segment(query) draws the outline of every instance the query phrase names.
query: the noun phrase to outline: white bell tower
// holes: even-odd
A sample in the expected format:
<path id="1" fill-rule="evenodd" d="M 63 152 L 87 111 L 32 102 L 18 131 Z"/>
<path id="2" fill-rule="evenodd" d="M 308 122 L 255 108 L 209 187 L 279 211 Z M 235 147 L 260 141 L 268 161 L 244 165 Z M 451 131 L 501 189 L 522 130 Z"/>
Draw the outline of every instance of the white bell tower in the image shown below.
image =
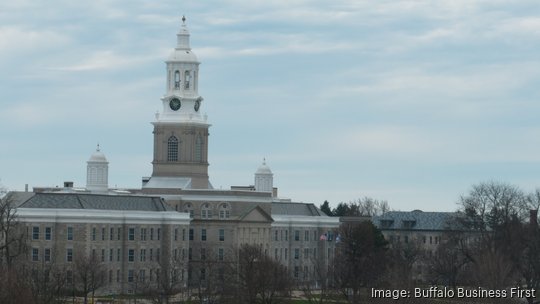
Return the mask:
<path id="1" fill-rule="evenodd" d="M 198 81 L 200 63 L 190 47 L 190 34 L 186 25 L 186 18 L 182 16 L 182 23 L 178 33 L 176 46 L 166 62 L 166 91 L 161 100 L 163 108 L 161 112 L 156 114 L 154 124 L 154 147 L 153 172 L 148 185 L 156 185 L 156 180 L 175 179 L 179 188 L 206 189 L 211 187 L 208 176 L 208 130 L 209 126 L 206 115 L 201 115 L 201 110 L 203 99 L 198 93 L 199 85 Z"/>
<path id="2" fill-rule="evenodd" d="M 266 162 L 264 158 L 262 164 L 257 170 L 255 174 L 255 178 L 254 183 L 255 187 L 255 191 L 260 192 L 273 192 L 273 174 L 269 167 L 266 164 Z"/>

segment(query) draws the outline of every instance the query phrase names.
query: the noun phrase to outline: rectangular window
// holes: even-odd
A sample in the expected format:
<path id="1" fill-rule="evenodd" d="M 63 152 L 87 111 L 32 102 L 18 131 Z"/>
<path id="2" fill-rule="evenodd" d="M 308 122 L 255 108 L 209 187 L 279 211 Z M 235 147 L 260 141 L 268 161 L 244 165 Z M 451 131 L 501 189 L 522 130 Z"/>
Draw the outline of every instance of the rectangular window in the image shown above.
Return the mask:
<path id="1" fill-rule="evenodd" d="M 307 230 L 305 230 L 304 235 L 304 239 L 305 241 L 309 241 L 309 231 Z"/>
<path id="2" fill-rule="evenodd" d="M 201 229 L 201 241 L 206 241 L 207 237 L 206 233 L 206 229 Z"/>
<path id="3" fill-rule="evenodd" d="M 106 228 L 103 227 L 101 230 L 101 240 L 104 241 L 106 237 Z"/>
<path id="4" fill-rule="evenodd" d="M 143 269 L 142 268 L 139 272 L 139 280 L 140 282 L 144 282 L 145 280 L 145 270 Z"/>
<path id="5" fill-rule="evenodd" d="M 278 248 L 275 248 L 275 255 L 274 259 L 277 260 L 278 260 Z"/>
<path id="6" fill-rule="evenodd" d="M 294 278 L 298 278 L 299 276 L 299 266 L 295 266 L 294 269 Z"/>
<path id="7" fill-rule="evenodd" d="M 219 248 L 218 251 L 218 259 L 219 261 L 223 261 L 224 259 L 224 250 L 223 248 Z"/>
<path id="8" fill-rule="evenodd" d="M 105 262 L 105 249 L 102 249 L 101 252 L 101 262 Z"/>
<path id="9" fill-rule="evenodd" d="M 205 260 L 206 258 L 206 248 L 201 248 L 200 251 L 201 256 L 201 260 Z"/>
<path id="10" fill-rule="evenodd" d="M 135 228 L 129 228 L 128 233 L 128 240 L 133 241 L 135 240 Z"/>
<path id="11" fill-rule="evenodd" d="M 50 227 L 46 227 L 45 230 L 45 240 L 51 240 L 52 236 L 51 238 L 52 232 L 52 228 Z"/>
<path id="12" fill-rule="evenodd" d="M 109 237 L 110 241 L 113 241 L 114 237 L 114 228 L 110 228 L 110 239 Z"/>
<path id="13" fill-rule="evenodd" d="M 313 248 L 313 258 L 316 259 L 317 257 L 317 248 Z"/>
<path id="14" fill-rule="evenodd" d="M 119 247 L 117 250 L 117 262 L 120 262 L 121 254 L 121 250 Z"/>
<path id="15" fill-rule="evenodd" d="M 133 269 L 129 269 L 128 272 L 128 282 L 133 282 L 134 280 L 134 271 Z"/>
<path id="16" fill-rule="evenodd" d="M 67 240 L 73 240 L 73 227 L 67 227 Z"/>
<path id="17" fill-rule="evenodd" d="M 194 229 L 189 229 L 189 239 L 190 241 L 194 240 Z"/>
<path id="18" fill-rule="evenodd" d="M 147 233 L 147 229 L 145 228 L 140 228 L 140 233 L 141 241 L 146 241 Z"/>
<path id="19" fill-rule="evenodd" d="M 294 239 L 295 241 L 299 241 L 300 239 L 300 232 L 299 230 L 295 230 L 294 233 Z"/>
<path id="20" fill-rule="evenodd" d="M 157 239 L 159 242 L 161 235 L 161 230 L 159 227 L 157 230 Z"/>
<path id="21" fill-rule="evenodd" d="M 288 258 L 288 248 L 285 248 L 284 257 L 285 260 L 289 259 Z"/>
<path id="22" fill-rule="evenodd" d="M 160 250 L 158 247 L 156 250 L 156 261 L 158 261 L 159 263 L 160 257 Z"/>
<path id="23" fill-rule="evenodd" d="M 122 232 L 122 228 L 120 227 L 118 227 L 117 230 L 117 240 L 120 241 L 121 239 Z"/>
<path id="24" fill-rule="evenodd" d="M 285 230 L 285 241 L 288 241 L 288 230 Z"/>
<path id="25" fill-rule="evenodd" d="M 225 230 L 223 229 L 219 229 L 219 241 L 224 241 L 225 237 Z"/>
<path id="26" fill-rule="evenodd" d="M 113 274 L 112 270 L 109 270 L 108 276 L 109 278 L 109 283 L 112 283 L 113 279 Z"/>
<path id="27" fill-rule="evenodd" d="M 300 252 L 299 248 L 295 248 L 294 251 L 294 259 L 299 259 L 299 252 Z"/>
<path id="28" fill-rule="evenodd" d="M 45 262 L 49 262 L 51 258 L 51 249 L 49 248 L 45 248 L 44 253 L 44 260 Z"/>
<path id="29" fill-rule="evenodd" d="M 174 241 L 177 241 L 178 239 L 178 228 L 175 228 L 174 231 Z"/>
<path id="30" fill-rule="evenodd" d="M 153 250 L 151 247 L 149 250 L 149 260 L 152 261 L 153 261 Z"/>
<path id="31" fill-rule="evenodd" d="M 182 229 L 182 241 L 185 241 L 186 231 L 185 229 L 186 228 Z"/>
<path id="32" fill-rule="evenodd" d="M 32 261 L 39 261 L 39 248 L 32 248 Z"/>
<path id="33" fill-rule="evenodd" d="M 135 257 L 134 256 L 134 249 L 129 249 L 128 252 L 128 261 L 130 262 L 134 262 Z"/>
<path id="34" fill-rule="evenodd" d="M 118 269 L 116 273 L 116 282 L 120 282 L 120 276 L 121 278 L 120 274 L 120 270 Z"/>
<path id="35" fill-rule="evenodd" d="M 67 270 L 66 273 L 66 280 L 67 284 L 72 284 L 73 282 L 73 274 L 72 270 Z"/>
<path id="36" fill-rule="evenodd" d="M 141 249 L 140 252 L 140 261 L 142 262 L 146 261 L 146 249 Z"/>
<path id="37" fill-rule="evenodd" d="M 153 241 L 154 235 L 154 228 L 150 228 L 150 240 Z"/>
<path id="38" fill-rule="evenodd" d="M 40 228 L 36 226 L 35 225 L 32 229 L 32 239 L 35 240 L 39 240 Z"/>
<path id="39" fill-rule="evenodd" d="M 112 249 L 110 249 L 109 252 L 109 262 L 112 262 L 113 261 L 113 257 L 114 253 L 113 254 L 114 250 Z"/>
<path id="40" fill-rule="evenodd" d="M 97 232 L 95 227 L 93 227 L 92 230 L 92 241 L 95 241 L 96 240 L 96 236 Z"/>
<path id="41" fill-rule="evenodd" d="M 191 260 L 192 260 L 192 250 L 191 246 L 188 250 L 188 259 Z"/>
<path id="42" fill-rule="evenodd" d="M 68 262 L 72 262 L 73 260 L 73 250 L 72 248 L 68 248 L 67 250 L 66 248 L 66 261 Z"/>
<path id="43" fill-rule="evenodd" d="M 309 248 L 304 248 L 304 259 L 308 259 L 309 257 Z"/>

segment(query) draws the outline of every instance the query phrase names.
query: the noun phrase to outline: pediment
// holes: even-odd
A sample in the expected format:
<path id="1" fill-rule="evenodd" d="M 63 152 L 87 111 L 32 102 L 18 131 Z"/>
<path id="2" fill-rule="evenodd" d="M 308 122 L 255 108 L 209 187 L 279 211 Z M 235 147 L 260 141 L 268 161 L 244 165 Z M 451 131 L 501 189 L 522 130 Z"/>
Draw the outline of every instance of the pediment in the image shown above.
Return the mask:
<path id="1" fill-rule="evenodd" d="M 239 220 L 243 222 L 273 222 L 273 220 L 269 214 L 263 209 L 259 206 L 255 206 L 240 217 Z"/>

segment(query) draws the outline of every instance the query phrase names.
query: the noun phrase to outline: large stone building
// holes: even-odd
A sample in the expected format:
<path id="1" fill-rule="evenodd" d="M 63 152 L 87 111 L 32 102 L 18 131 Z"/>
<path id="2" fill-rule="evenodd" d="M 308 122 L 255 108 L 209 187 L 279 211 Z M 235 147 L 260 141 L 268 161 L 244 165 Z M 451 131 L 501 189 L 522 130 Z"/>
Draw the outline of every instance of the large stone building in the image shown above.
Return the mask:
<path id="1" fill-rule="evenodd" d="M 118 190 L 108 188 L 108 162 L 99 147 L 87 163 L 87 183 L 85 188 L 73 187 L 73 183 L 67 182 L 64 188 L 34 188 L 34 193 L 24 192 L 14 193 L 18 206 L 19 219 L 27 225 L 30 248 L 28 259 L 36 263 L 55 260 L 69 266 L 78 255 L 97 255 L 107 268 L 109 285 L 101 289 L 102 293 L 133 293 L 134 282 L 155 280 L 161 268 L 157 259 L 179 266 L 173 277 L 184 286 L 206 279 L 208 272 L 206 260 L 225 261 L 234 260 L 241 244 L 254 244 L 267 254 L 287 266 L 292 276 L 300 282 L 317 284 L 314 274 L 316 267 L 326 267 L 333 254 L 335 241 L 331 238 L 320 239 L 322 235 L 332 235 L 339 225 L 339 219 L 327 216 L 312 204 L 293 202 L 287 199 L 280 199 L 273 184 L 273 173 L 265 162 L 256 170 L 253 186 L 234 186 L 229 190 L 213 189 L 208 173 L 208 158 L 209 124 L 205 115 L 201 115 L 203 99 L 199 94 L 199 61 L 190 47 L 190 35 L 183 19 L 176 46 L 166 63 L 166 91 L 161 100 L 164 109 L 156 115 L 153 124 L 154 144 L 153 171 L 150 177 L 143 177 L 141 189 Z"/>

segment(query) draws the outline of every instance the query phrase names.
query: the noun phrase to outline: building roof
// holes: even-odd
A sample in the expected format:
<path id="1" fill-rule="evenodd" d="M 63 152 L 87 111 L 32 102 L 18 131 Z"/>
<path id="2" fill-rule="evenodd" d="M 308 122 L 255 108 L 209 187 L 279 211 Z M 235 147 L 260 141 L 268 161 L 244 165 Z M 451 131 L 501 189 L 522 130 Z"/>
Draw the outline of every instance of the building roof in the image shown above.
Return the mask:
<path id="1" fill-rule="evenodd" d="M 160 197 L 121 195 L 86 194 L 80 193 L 35 193 L 31 196 L 19 194 L 15 193 L 14 198 L 18 208 L 40 208 L 63 209 L 85 209 L 108 210 L 137 211 L 174 211 L 174 209 L 167 204 Z"/>
<path id="2" fill-rule="evenodd" d="M 281 203 L 274 202 L 272 205 L 272 215 L 284 215 L 307 216 L 321 216 L 326 217 L 327 215 L 323 212 L 318 209 L 314 204 L 310 203 Z"/>
<path id="3" fill-rule="evenodd" d="M 447 230 L 450 228 L 453 221 L 458 214 L 454 212 L 424 212 L 420 210 L 416 210 L 412 211 L 391 211 L 379 216 L 373 216 L 373 222 L 379 229 L 386 230 Z"/>

